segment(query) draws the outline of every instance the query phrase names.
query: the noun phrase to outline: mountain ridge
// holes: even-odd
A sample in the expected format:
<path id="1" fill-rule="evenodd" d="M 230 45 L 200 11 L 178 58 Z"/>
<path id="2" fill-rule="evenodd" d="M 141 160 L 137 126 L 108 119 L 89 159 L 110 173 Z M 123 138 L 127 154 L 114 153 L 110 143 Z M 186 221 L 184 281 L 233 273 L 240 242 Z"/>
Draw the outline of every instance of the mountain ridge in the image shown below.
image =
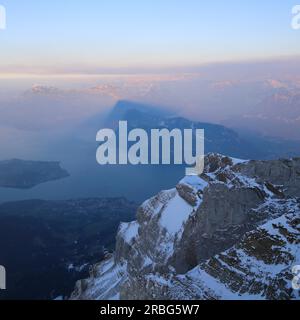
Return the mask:
<path id="1" fill-rule="evenodd" d="M 111 111 L 104 122 L 104 127 L 108 127 L 117 130 L 119 121 L 127 121 L 129 130 L 137 128 L 141 128 L 147 131 L 154 129 L 166 129 L 170 130 L 177 129 L 205 129 L 205 147 L 206 153 L 214 152 L 244 159 L 274 159 L 280 157 L 291 157 L 300 154 L 300 145 L 288 141 L 276 140 L 258 135 L 251 135 L 241 134 L 235 130 L 220 124 L 190 120 L 176 114 L 168 112 L 164 108 L 131 101 L 120 100 Z"/>
<path id="2" fill-rule="evenodd" d="M 70 299 L 97 299 L 101 300 L 120 299 L 149 299 L 153 300 L 202 299 L 300 299 L 299 293 L 292 289 L 292 267 L 296 264 L 300 264 L 300 200 L 300 158 L 285 160 L 257 161 L 244 161 L 216 154 L 208 154 L 205 159 L 205 172 L 200 176 L 184 177 L 174 189 L 161 192 L 141 205 L 137 212 L 137 220 L 120 226 L 117 237 L 116 252 L 102 263 L 95 265 L 88 279 L 78 281 Z"/>

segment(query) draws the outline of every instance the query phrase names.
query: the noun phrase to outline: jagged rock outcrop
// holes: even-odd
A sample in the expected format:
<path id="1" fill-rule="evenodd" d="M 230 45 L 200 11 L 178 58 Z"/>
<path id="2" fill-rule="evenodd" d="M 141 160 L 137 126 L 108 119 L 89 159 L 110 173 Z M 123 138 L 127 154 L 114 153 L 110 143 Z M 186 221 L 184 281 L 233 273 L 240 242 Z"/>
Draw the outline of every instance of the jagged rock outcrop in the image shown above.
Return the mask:
<path id="1" fill-rule="evenodd" d="M 244 161 L 210 153 L 205 160 L 205 172 L 200 176 L 189 176 L 180 181 L 175 189 L 164 191 L 142 204 L 137 213 L 137 221 L 120 225 L 115 254 L 94 268 L 90 278 L 77 283 L 77 287 L 72 296 L 73 299 L 300 299 L 299 295 L 291 286 L 293 264 L 300 264 L 300 168 L 300 159 L 269 161 Z"/>

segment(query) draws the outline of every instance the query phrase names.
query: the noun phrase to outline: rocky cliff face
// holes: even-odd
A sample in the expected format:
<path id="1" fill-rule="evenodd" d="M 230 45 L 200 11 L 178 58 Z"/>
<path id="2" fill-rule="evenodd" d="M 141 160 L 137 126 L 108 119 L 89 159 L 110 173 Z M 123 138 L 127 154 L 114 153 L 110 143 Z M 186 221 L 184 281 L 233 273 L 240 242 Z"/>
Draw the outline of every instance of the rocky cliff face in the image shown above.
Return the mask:
<path id="1" fill-rule="evenodd" d="M 243 161 L 215 154 L 210 154 L 206 157 L 205 171 L 200 177 L 192 176 L 186 177 L 172 190 L 164 191 L 142 204 L 137 213 L 137 221 L 121 225 L 118 234 L 115 254 L 93 268 L 89 279 L 79 281 L 71 298 L 76 299 L 300 299 L 299 292 L 292 289 L 292 267 L 300 263 L 300 159 L 269 161 Z"/>

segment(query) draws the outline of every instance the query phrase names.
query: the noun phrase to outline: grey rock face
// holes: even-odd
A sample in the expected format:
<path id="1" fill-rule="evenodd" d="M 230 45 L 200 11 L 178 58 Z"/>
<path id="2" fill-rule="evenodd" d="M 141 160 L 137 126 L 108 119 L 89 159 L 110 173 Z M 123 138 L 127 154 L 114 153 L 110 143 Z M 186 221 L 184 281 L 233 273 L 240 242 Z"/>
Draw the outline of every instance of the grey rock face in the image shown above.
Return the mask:
<path id="1" fill-rule="evenodd" d="M 277 219 L 273 219 L 247 234 L 233 247 L 210 258 L 185 274 L 179 275 L 163 275 L 148 277 L 139 287 L 134 283 L 127 286 L 126 293 L 131 295 L 132 288 L 145 299 L 253 299 L 282 300 L 300 299 L 299 291 L 293 290 L 290 284 L 293 278 L 292 267 L 299 262 L 300 227 L 299 214 L 299 205 L 292 200 L 285 204 L 277 204 L 285 213 Z M 148 290 L 141 291 L 142 286 Z M 138 298 L 136 293 L 133 298 Z"/>
<path id="2" fill-rule="evenodd" d="M 179 183 L 176 187 L 178 194 L 188 203 L 192 206 L 196 206 L 198 201 L 198 196 L 199 198 L 200 194 L 197 194 L 196 190 L 191 187 L 190 185 L 183 183 Z"/>
<path id="3" fill-rule="evenodd" d="M 255 178 L 260 182 L 268 182 L 274 185 L 283 186 L 284 192 L 287 196 L 295 196 L 299 197 L 300 189 L 299 190 L 300 182 L 300 158 L 295 158 L 293 159 L 287 160 L 259 161 L 251 161 L 247 163 L 247 165 L 242 164 L 239 169 L 240 169 L 241 173 L 247 176 Z"/>
<path id="4" fill-rule="evenodd" d="M 262 199 L 255 189 L 248 188 L 229 190 L 226 185 L 216 184 L 205 190 L 203 196 L 203 202 L 194 215 L 186 224 L 182 238 L 178 244 L 175 260 L 175 267 L 178 272 L 186 272 L 197 265 L 200 261 L 204 260 L 236 243 L 246 231 L 253 229 L 256 221 L 259 217 L 256 218 L 252 208 L 256 208 L 262 203 Z"/>
<path id="5" fill-rule="evenodd" d="M 300 212 L 298 200 L 300 196 L 299 159 L 271 161 L 241 161 L 215 154 L 209 154 L 205 160 L 205 172 L 199 177 L 185 177 L 174 189 L 162 192 L 144 203 L 138 210 L 136 222 L 121 225 L 118 235 L 115 255 L 111 260 L 112 268 L 111 275 L 115 275 L 114 268 L 122 268 L 122 281 L 115 279 L 117 291 L 120 299 L 233 299 L 244 298 L 279 299 L 298 298 L 291 291 L 291 263 L 300 259 L 298 249 L 300 237 Z M 92 275 L 89 284 L 83 293 L 74 294 L 74 298 L 110 298 L 100 290 L 107 276 L 100 272 L 96 276 Z M 99 295 L 89 293 L 95 291 L 95 283 L 99 283 L 98 289 Z"/>

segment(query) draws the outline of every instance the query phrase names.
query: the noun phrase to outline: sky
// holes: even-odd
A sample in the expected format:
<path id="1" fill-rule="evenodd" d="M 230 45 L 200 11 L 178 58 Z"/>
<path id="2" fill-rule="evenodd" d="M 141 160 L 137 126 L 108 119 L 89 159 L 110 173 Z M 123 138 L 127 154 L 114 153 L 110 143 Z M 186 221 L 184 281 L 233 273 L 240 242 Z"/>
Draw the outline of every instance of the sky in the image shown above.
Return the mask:
<path id="1" fill-rule="evenodd" d="M 128 69 L 134 70 L 172 67 L 195 66 L 207 63 L 249 60 L 296 56 L 300 55 L 300 31 L 291 29 L 292 9 L 296 0 L 181 0 L 44 0 L 0 0 L 0 5 L 5 5 L 7 18 L 7 29 L 0 32 L 0 74 L 21 73 L 89 73 Z"/>

